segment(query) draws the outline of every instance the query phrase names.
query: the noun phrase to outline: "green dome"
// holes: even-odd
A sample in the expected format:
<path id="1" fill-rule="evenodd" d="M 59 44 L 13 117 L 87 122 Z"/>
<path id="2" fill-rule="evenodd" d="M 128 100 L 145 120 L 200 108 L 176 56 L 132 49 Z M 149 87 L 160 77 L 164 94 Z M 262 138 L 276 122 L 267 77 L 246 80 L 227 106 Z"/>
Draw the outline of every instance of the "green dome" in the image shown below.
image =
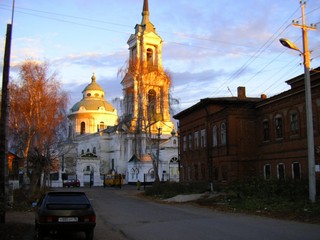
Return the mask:
<path id="1" fill-rule="evenodd" d="M 71 112 L 75 112 L 79 111 L 80 107 L 84 107 L 87 111 L 93 110 L 94 111 L 99 109 L 99 107 L 104 107 L 106 111 L 112 112 L 115 110 L 113 106 L 108 102 L 105 100 L 94 100 L 82 99 L 82 100 L 78 102 L 71 108 Z"/>
<path id="2" fill-rule="evenodd" d="M 96 82 L 96 78 L 94 74 L 91 78 L 92 82 L 89 84 L 87 86 L 82 92 L 83 94 L 83 99 L 78 102 L 71 107 L 71 112 L 75 112 L 79 111 L 81 107 L 83 107 L 88 111 L 98 111 L 100 107 L 102 107 L 108 112 L 114 112 L 115 108 L 108 102 L 104 99 L 104 91 L 102 87 L 98 84 Z M 97 93 L 97 91 L 99 91 L 102 93 Z"/>
<path id="3" fill-rule="evenodd" d="M 87 86 L 82 92 L 82 93 L 86 91 L 102 91 L 104 92 L 103 88 L 98 84 L 96 82 L 96 78 L 94 74 L 91 78 L 92 80 L 93 81 L 89 84 Z"/>

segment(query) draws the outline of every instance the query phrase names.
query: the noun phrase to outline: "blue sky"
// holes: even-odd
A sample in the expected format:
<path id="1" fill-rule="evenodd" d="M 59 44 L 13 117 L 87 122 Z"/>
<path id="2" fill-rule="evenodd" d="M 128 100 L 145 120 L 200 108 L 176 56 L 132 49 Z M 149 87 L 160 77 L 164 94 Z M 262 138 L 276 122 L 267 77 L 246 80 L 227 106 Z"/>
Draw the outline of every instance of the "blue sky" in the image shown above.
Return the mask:
<path id="1" fill-rule="evenodd" d="M 291 25 L 292 20 L 301 20 L 300 0 L 221 0 L 217 1 L 207 0 L 190 1 L 184 0 L 149 0 L 150 20 L 155 25 L 157 32 L 163 39 L 163 66 L 172 74 L 172 96 L 180 100 L 180 106 L 176 108 L 176 113 L 196 103 L 202 98 L 211 97 L 236 96 L 238 86 L 245 86 L 248 97 L 258 97 L 263 93 L 270 97 L 290 88 L 284 81 L 303 73 L 302 57 L 297 52 L 283 47 L 277 40 L 282 37 L 291 39 L 302 50 L 301 29 Z M 140 23 L 143 0 L 15 0 L 11 64 L 11 76 L 15 78 L 17 68 L 21 62 L 27 59 L 50 62 L 52 69 L 57 71 L 64 88 L 71 96 L 71 104 L 82 99 L 81 91 L 91 80 L 92 71 L 97 76 L 97 82 L 105 89 L 107 101 L 122 96 L 121 78 L 117 76 L 118 71 L 125 63 L 129 54 L 126 42 L 134 31 L 135 24 Z M 6 24 L 11 20 L 11 0 L 0 0 L 0 55 L 4 54 Z M 310 67 L 315 68 L 320 66 L 320 29 L 313 31 L 308 31 L 312 62 Z M 306 7 L 307 24 L 317 23 L 320 28 L 320 0 L 308 0 Z M 2 76 L 2 60 L 0 72 Z"/>

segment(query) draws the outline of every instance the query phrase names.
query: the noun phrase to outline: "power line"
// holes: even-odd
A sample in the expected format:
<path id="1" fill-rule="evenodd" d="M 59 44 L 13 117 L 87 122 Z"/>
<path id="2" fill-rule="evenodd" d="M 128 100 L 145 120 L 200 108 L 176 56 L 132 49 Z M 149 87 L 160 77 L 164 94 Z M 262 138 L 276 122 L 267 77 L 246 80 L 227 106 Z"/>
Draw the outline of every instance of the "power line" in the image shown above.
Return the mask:
<path id="1" fill-rule="evenodd" d="M 46 16 L 47 15 L 51 15 L 60 17 L 64 17 L 78 20 L 82 20 L 91 22 L 102 23 L 116 26 L 127 27 L 131 27 L 133 26 L 106 21 L 87 18 L 57 13 L 18 7 L 15 8 L 19 8 L 16 12 L 37 17 L 58 21 L 75 25 L 107 31 L 120 33 L 127 34 L 131 34 L 131 31 L 124 31 L 116 30 L 78 22 L 79 21 L 72 21 L 54 17 Z M 274 34 L 253 54 L 246 54 L 242 52 L 241 55 L 250 56 L 247 62 L 243 65 L 229 77 L 223 85 L 214 92 L 216 92 L 222 87 L 227 84 L 228 85 L 235 80 L 254 62 L 267 50 L 276 39 L 275 34 Z M 181 34 L 159 31 L 159 32 L 171 35 L 177 37 L 181 37 L 187 39 L 204 41 L 211 42 L 236 46 L 244 47 L 248 49 L 252 48 L 251 46 L 214 39 L 199 37 L 194 35 L 186 34 Z M 214 47 L 207 47 L 182 43 L 171 41 L 167 41 L 167 43 L 175 44 L 183 46 L 194 48 L 214 51 L 227 52 L 224 50 L 220 50 Z M 260 74 L 273 61 L 267 62 L 267 64 L 254 74 L 250 81 Z M 320 7 L 312 10 L 307 13 L 309 14 L 319 9 L 320 9 Z M 284 23 L 278 30 L 277 33 L 285 25 Z M 281 32 L 282 33 L 287 29 L 289 25 Z M 296 11 L 289 17 L 292 18 Z M 4 4 L 0 4 L 0 5 L 7 6 Z"/>
<path id="2" fill-rule="evenodd" d="M 250 58 L 238 69 L 226 80 L 224 84 L 221 84 L 219 88 L 214 91 L 211 95 L 212 96 L 218 93 L 222 87 L 223 87 L 230 84 L 230 83 L 236 80 L 236 78 L 240 76 L 248 67 L 251 64 L 271 45 L 276 39 L 279 35 L 283 33 L 290 25 L 288 25 L 280 32 L 280 31 L 294 15 L 298 12 L 299 8 L 299 6 L 285 21 L 278 29 L 262 46 L 254 55 Z M 278 34 L 275 33 L 279 32 Z"/>

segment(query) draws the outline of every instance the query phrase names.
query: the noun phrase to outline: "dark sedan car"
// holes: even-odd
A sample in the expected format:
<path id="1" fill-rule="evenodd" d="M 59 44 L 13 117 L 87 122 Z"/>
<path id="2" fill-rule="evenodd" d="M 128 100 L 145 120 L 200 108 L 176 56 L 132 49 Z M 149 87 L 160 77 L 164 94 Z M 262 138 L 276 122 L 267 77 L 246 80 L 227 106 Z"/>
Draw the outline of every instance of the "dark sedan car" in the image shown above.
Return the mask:
<path id="1" fill-rule="evenodd" d="M 95 226 L 96 224 L 96 216 L 93 207 L 84 192 L 47 192 L 40 200 L 37 204 L 35 211 L 35 221 L 36 239 L 42 240 L 48 233 L 63 233 L 68 231 L 81 232 L 85 232 L 87 240 L 92 240 Z"/>

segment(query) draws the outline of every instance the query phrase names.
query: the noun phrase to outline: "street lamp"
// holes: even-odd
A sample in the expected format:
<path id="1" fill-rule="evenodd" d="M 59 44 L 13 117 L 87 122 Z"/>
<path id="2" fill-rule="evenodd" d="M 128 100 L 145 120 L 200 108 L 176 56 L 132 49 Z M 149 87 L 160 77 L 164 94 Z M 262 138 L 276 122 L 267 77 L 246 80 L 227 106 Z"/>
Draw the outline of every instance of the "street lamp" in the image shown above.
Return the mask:
<path id="1" fill-rule="evenodd" d="M 279 40 L 282 45 L 288 48 L 295 50 L 299 52 L 303 55 L 304 59 L 305 91 L 306 117 L 307 125 L 307 137 L 308 157 L 308 161 L 309 183 L 309 199 L 313 204 L 316 200 L 316 189 L 315 166 L 314 143 L 313 125 L 312 102 L 311 92 L 310 73 L 309 71 L 310 67 L 310 53 L 308 49 L 307 35 L 305 30 L 303 33 L 303 42 L 304 48 L 303 52 L 292 42 L 288 39 L 282 38 Z"/>
<path id="2" fill-rule="evenodd" d="M 157 162 L 156 166 L 157 164 L 157 170 L 156 168 L 157 172 L 157 176 L 156 174 L 157 181 L 161 180 L 159 178 L 159 162 L 160 148 L 160 144 L 161 130 L 162 130 L 159 126 L 158 130 L 158 134 L 157 149 Z"/>

